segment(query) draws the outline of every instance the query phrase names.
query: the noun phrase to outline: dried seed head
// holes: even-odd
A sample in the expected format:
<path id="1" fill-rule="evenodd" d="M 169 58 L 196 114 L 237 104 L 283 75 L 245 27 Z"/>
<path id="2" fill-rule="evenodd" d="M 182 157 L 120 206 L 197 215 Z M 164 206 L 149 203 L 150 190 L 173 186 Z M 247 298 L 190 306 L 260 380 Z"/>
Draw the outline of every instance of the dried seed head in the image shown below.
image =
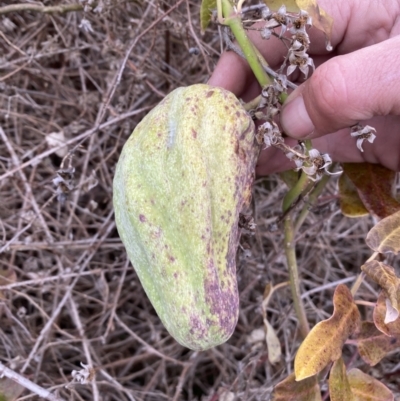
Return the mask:
<path id="1" fill-rule="evenodd" d="M 52 181 L 56 188 L 57 198 L 60 203 L 64 204 L 69 194 L 74 188 L 75 168 L 71 167 L 66 169 L 61 169 L 57 171 L 57 175 Z"/>
<path id="2" fill-rule="evenodd" d="M 270 38 L 272 34 L 272 33 L 271 29 L 270 29 L 266 27 L 264 27 L 261 31 L 261 35 L 262 39 L 266 39 L 266 40 L 270 39 Z"/>
<path id="3" fill-rule="evenodd" d="M 362 153 L 363 151 L 362 145 L 364 140 L 366 140 L 371 143 L 373 143 L 376 137 L 376 131 L 373 127 L 368 125 L 364 126 L 359 124 L 357 124 L 351 127 L 351 137 L 353 137 L 357 138 L 357 147 Z"/>
<path id="4" fill-rule="evenodd" d="M 313 61 L 306 52 L 305 50 L 301 51 L 289 50 L 289 62 L 290 64 L 287 70 L 287 74 L 288 76 L 296 70 L 297 66 L 300 70 L 305 76 L 305 78 L 307 78 L 309 70 L 310 65 L 314 71 L 315 70 L 315 66 Z"/>
<path id="5" fill-rule="evenodd" d="M 283 138 L 278 126 L 273 120 L 267 121 L 259 127 L 256 136 L 256 138 L 259 144 L 264 144 L 266 148 L 276 145 L 283 142 Z"/>
<path id="6" fill-rule="evenodd" d="M 266 5 L 261 11 L 261 15 L 262 19 L 267 20 L 271 18 L 272 13 L 268 7 Z"/>
<path id="7" fill-rule="evenodd" d="M 306 11 L 302 10 L 301 10 L 298 17 L 297 18 L 293 20 L 291 30 L 292 33 L 295 33 L 299 31 L 301 32 L 305 32 L 306 28 L 312 25 L 312 19 Z"/>

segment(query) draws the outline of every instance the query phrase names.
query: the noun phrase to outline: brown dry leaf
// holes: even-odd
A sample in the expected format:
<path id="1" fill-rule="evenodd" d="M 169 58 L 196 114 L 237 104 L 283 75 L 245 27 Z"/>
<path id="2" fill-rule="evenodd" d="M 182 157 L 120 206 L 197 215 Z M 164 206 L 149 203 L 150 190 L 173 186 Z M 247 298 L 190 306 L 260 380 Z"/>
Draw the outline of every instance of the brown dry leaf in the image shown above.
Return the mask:
<path id="1" fill-rule="evenodd" d="M 330 371 L 329 380 L 329 393 L 331 401 L 354 401 L 354 399 L 347 376 L 346 372 L 346 368 L 342 358 L 340 358 L 336 361 L 335 361 Z"/>
<path id="2" fill-rule="evenodd" d="M 399 317 L 400 307 L 400 279 L 396 275 L 394 269 L 390 266 L 376 260 L 373 260 L 361 266 L 361 270 L 370 278 L 378 284 L 379 284 L 387 296 L 389 301 L 386 305 L 387 306 L 385 319 L 384 322 L 385 324 L 393 322 Z"/>
<path id="3" fill-rule="evenodd" d="M 280 361 L 281 357 L 281 345 L 279 339 L 276 334 L 273 328 L 266 318 L 265 320 L 264 318 L 264 324 L 266 333 L 265 337 L 268 351 L 268 359 L 271 364 L 274 364 Z"/>
<path id="4" fill-rule="evenodd" d="M 267 283 L 264 290 L 263 297 L 262 307 L 263 319 L 265 331 L 265 340 L 267 345 L 268 353 L 268 359 L 271 364 L 275 364 L 277 362 L 281 359 L 281 345 L 279 340 L 273 328 L 267 319 L 267 309 L 268 303 L 275 289 L 271 283 Z"/>
<path id="5" fill-rule="evenodd" d="M 316 376 L 311 377 L 301 381 L 295 381 L 295 375 L 291 374 L 274 388 L 271 401 L 322 401 L 321 392 L 317 380 Z"/>
<path id="6" fill-rule="evenodd" d="M 400 204 L 393 196 L 393 186 L 395 181 L 396 173 L 378 164 L 364 163 L 344 163 L 342 166 L 345 173 L 357 188 L 360 198 L 367 209 L 370 213 L 380 218 L 384 218 L 400 210 Z"/>
<path id="7" fill-rule="evenodd" d="M 59 131 L 61 132 L 53 132 L 49 134 L 47 134 L 45 138 L 47 143 L 50 148 L 54 148 L 64 144 L 66 144 L 67 140 L 66 141 L 65 135 L 63 131 Z M 55 152 L 58 156 L 62 158 L 67 154 L 68 150 L 67 146 L 64 146 Z"/>
<path id="8" fill-rule="evenodd" d="M 12 269 L 1 269 L 0 267 L 0 286 L 4 286 L 9 284 L 14 283 L 17 281 L 17 277 L 15 271 Z M 5 299 L 4 295 L 2 291 L 0 291 L 0 300 L 4 300 Z"/>
<path id="9" fill-rule="evenodd" d="M 367 245 L 376 252 L 385 253 L 391 252 L 397 254 L 400 250 L 400 211 L 397 212 L 385 218 L 376 224 L 369 232 L 367 236 L 366 241 Z"/>
<path id="10" fill-rule="evenodd" d="M 353 218 L 361 217 L 369 214 L 362 201 L 359 196 L 357 189 L 355 186 L 346 174 L 341 174 L 339 181 L 339 195 L 340 207 L 343 214 L 348 217 Z"/>
<path id="11" fill-rule="evenodd" d="M 15 400 L 21 395 L 25 388 L 13 380 L 5 377 L 4 378 L 0 378 L 0 401 L 13 401 Z"/>
<path id="12" fill-rule="evenodd" d="M 264 312 L 270 299 L 274 290 L 272 284 L 273 283 L 268 282 L 265 287 L 264 289 L 263 296 L 263 302 L 262 304 L 263 310 Z"/>
<path id="13" fill-rule="evenodd" d="M 362 323 L 360 332 L 355 340 L 357 344 L 359 353 L 363 360 L 371 366 L 375 365 L 379 362 L 391 351 L 400 347 L 400 334 L 396 337 L 390 337 L 379 331 L 373 322 L 364 321 Z"/>
<path id="14" fill-rule="evenodd" d="M 389 323 L 385 323 L 385 319 L 387 312 L 387 298 L 384 292 L 382 291 L 379 296 L 376 305 L 374 309 L 373 316 L 374 322 L 378 330 L 379 330 L 383 333 L 388 336 L 400 336 L 400 317 L 394 321 Z"/>
<path id="15" fill-rule="evenodd" d="M 216 0 L 202 0 L 200 10 L 200 18 L 201 30 L 203 34 L 205 30 L 208 26 L 211 20 L 212 12 L 216 7 Z"/>
<path id="16" fill-rule="evenodd" d="M 360 370 L 355 368 L 348 372 L 348 378 L 350 385 L 352 391 L 354 396 L 354 401 L 394 401 L 394 397 L 390 390 L 380 382 L 372 377 L 364 373 Z"/>
<path id="17" fill-rule="evenodd" d="M 301 345 L 297 353 L 295 360 L 295 368 L 296 380 L 302 380 L 318 373 L 326 367 L 329 362 L 337 360 L 341 355 L 343 345 L 349 336 L 359 327 L 360 315 L 357 307 L 348 288 L 344 284 L 340 284 L 336 289 L 333 298 L 334 310 L 333 314 L 330 318 L 319 323 L 312 329 Z"/>

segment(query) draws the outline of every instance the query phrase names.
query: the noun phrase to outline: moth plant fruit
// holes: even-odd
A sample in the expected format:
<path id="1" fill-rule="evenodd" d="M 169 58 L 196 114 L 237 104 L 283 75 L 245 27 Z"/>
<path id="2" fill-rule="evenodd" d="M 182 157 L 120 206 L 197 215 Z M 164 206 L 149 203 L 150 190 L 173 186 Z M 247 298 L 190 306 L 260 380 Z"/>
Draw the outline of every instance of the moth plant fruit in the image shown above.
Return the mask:
<path id="1" fill-rule="evenodd" d="M 236 274 L 236 255 L 239 242 L 240 230 L 238 226 L 239 214 L 244 207 L 249 204 L 255 167 L 259 149 L 255 142 L 255 127 L 252 119 L 234 95 L 226 90 L 201 84 L 175 89 L 139 123 L 124 146 L 117 165 L 113 186 L 114 193 L 113 198 L 117 228 L 129 257 L 152 304 L 169 333 L 181 344 L 193 350 L 204 350 L 225 342 L 231 336 L 237 323 L 239 303 Z"/>

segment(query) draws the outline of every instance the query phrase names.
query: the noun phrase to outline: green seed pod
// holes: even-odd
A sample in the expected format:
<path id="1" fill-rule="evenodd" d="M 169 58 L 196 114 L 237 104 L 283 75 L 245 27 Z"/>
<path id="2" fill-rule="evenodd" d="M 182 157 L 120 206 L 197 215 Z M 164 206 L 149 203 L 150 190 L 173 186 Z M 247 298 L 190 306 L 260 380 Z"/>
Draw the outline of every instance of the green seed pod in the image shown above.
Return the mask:
<path id="1" fill-rule="evenodd" d="M 174 90 L 140 122 L 124 146 L 115 173 L 113 198 L 117 228 L 131 261 L 150 300 L 169 333 L 181 344 L 194 350 L 204 350 L 225 342 L 231 335 L 237 323 L 239 303 L 236 276 L 236 255 L 239 239 L 238 221 L 240 210 L 249 203 L 258 149 L 254 139 L 255 129 L 253 121 L 233 94 L 223 89 L 199 84 Z"/>

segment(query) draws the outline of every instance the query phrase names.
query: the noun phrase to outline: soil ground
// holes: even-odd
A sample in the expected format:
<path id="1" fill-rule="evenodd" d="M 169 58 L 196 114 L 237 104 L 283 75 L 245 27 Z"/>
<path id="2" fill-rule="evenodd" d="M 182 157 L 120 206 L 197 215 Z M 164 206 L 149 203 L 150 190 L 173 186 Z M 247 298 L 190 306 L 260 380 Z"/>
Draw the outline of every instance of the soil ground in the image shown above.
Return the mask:
<path id="1" fill-rule="evenodd" d="M 280 213 L 281 201 L 287 188 L 276 176 L 258 178 L 254 191 L 255 234 L 243 237 L 237 263 L 240 298 L 240 317 L 235 333 L 227 343 L 205 352 L 192 352 L 177 344 L 164 329 L 147 298 L 128 260 L 115 226 L 112 204 L 112 178 L 121 148 L 136 125 L 146 113 L 174 88 L 207 81 L 221 53 L 222 42 L 215 25 L 202 36 L 199 27 L 199 1 L 116 0 L 82 1 L 65 0 L 36 2 L 0 1 L 0 362 L 29 380 L 67 400 L 122 401 L 200 400 L 205 401 L 268 400 L 274 386 L 293 371 L 293 360 L 300 341 L 289 288 L 284 287 L 276 292 L 268 305 L 267 316 L 281 343 L 283 357 L 273 365 L 268 360 L 268 350 L 262 335 L 263 321 L 261 305 L 266 284 L 287 282 L 288 274 L 282 244 L 282 230 L 269 230 Z M 297 237 L 297 253 L 307 314 L 311 325 L 331 315 L 333 290 L 339 281 L 352 282 L 370 253 L 363 240 L 373 221 L 369 217 L 353 220 L 343 217 L 338 208 L 336 183 L 333 179 Z M 354 346 L 345 346 L 345 358 L 351 367 L 358 367 L 380 379 L 399 392 L 399 353 L 392 354 L 372 369 L 358 357 Z M 367 283 L 361 287 L 357 298 L 375 303 L 378 289 Z M 87 380 L 80 384 L 71 373 L 82 370 L 81 363 L 89 366 Z M 25 389 L 18 400 L 35 400 L 41 398 Z M 46 14 L 41 6 L 62 6 Z M 365 317 L 371 317 L 371 306 L 362 309 Z M 68 150 L 73 150 L 73 156 L 61 163 Z M 58 176 L 58 191 L 53 181 Z"/>

